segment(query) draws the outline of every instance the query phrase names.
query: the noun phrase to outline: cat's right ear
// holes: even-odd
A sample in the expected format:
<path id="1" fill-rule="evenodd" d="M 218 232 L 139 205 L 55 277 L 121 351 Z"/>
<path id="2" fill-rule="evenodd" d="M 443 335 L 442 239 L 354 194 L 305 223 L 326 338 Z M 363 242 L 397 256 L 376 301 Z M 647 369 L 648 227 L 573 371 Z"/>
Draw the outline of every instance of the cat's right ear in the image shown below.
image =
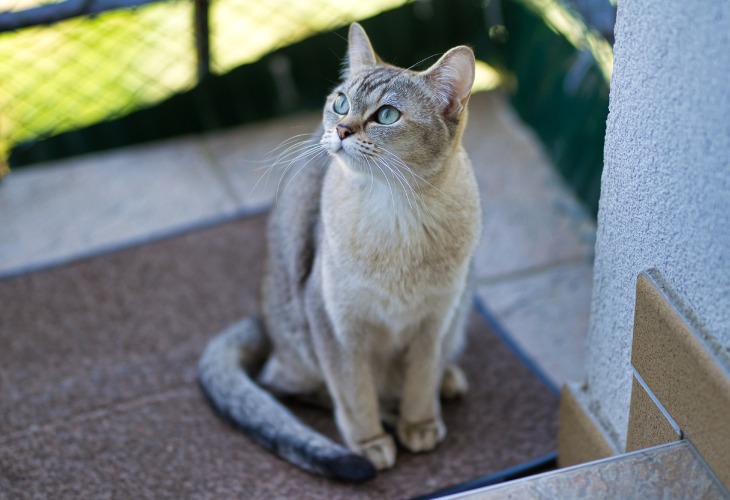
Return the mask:
<path id="1" fill-rule="evenodd" d="M 380 61 L 373 49 L 369 39 L 366 33 L 360 24 L 353 22 L 350 26 L 348 40 L 348 53 L 347 66 L 344 68 L 342 76 L 346 78 L 366 68 L 374 66 Z"/>
<path id="2" fill-rule="evenodd" d="M 430 68 L 422 74 L 429 84 L 444 115 L 451 120 L 459 117 L 466 105 L 471 92 L 475 76 L 475 58 L 471 48 L 464 46 L 459 46 L 450 50 L 445 54 Z"/>

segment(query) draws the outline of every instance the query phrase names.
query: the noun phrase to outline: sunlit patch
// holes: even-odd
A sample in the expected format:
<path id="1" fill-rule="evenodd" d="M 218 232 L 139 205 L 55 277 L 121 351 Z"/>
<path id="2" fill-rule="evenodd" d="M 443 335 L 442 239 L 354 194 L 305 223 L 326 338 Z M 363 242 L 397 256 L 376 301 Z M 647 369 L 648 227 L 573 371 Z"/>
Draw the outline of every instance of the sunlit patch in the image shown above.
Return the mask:
<path id="1" fill-rule="evenodd" d="M 523 4 L 538 14 L 552 30 L 564 36 L 576 49 L 590 51 L 602 73 L 606 82 L 610 82 L 613 66 L 613 49 L 608 41 L 596 30 L 588 28 L 580 18 L 571 14 L 559 0 L 521 0 Z"/>
<path id="2" fill-rule="evenodd" d="M 501 76 L 497 70 L 483 61 L 477 60 L 475 68 L 475 77 L 472 92 L 492 90 L 500 86 L 501 82 Z"/>
<path id="3" fill-rule="evenodd" d="M 175 93 L 185 91 L 196 84 L 195 52 L 191 49 L 193 32 L 193 6 L 191 2 L 161 2 L 131 10 L 111 11 L 94 16 L 71 19 L 48 26 L 38 26 L 0 34 L 0 178 L 7 167 L 6 160 L 11 148 L 18 143 L 75 129 L 112 117 L 119 117 L 145 106 L 151 106 Z M 328 30 L 401 6 L 410 0 L 373 0 L 354 2 L 335 0 L 266 0 L 219 0 L 211 3 L 211 72 L 221 75 L 238 66 L 255 61 L 274 50 Z M 0 12 L 19 11 L 45 4 L 49 0 L 0 0 Z"/>

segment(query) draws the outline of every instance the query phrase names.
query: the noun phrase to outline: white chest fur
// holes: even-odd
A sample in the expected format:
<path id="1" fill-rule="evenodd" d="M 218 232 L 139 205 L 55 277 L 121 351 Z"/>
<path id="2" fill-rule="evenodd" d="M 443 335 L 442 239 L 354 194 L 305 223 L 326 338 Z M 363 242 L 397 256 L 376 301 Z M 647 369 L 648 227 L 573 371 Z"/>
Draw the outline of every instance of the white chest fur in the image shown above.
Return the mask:
<path id="1" fill-rule="evenodd" d="M 323 225 L 322 262 L 323 293 L 332 318 L 347 316 L 347 322 L 366 323 L 370 329 L 385 330 L 397 336 L 417 328 L 420 323 L 453 307 L 464 289 L 471 256 L 479 230 L 478 198 L 471 200 L 469 191 L 456 204 L 444 202 L 444 197 L 456 200 L 455 196 L 436 190 L 429 193 L 398 190 L 380 181 L 367 178 L 354 179 L 348 175 L 358 176 L 340 168 L 332 168 L 325 180 L 322 202 Z"/>

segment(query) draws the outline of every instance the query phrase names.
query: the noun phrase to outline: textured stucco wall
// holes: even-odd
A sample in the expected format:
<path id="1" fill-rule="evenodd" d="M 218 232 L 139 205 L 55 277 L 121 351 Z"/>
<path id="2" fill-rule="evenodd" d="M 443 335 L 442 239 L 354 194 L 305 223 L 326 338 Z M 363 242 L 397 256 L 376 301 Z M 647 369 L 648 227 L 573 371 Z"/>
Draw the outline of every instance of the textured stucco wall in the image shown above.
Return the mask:
<path id="1" fill-rule="evenodd" d="M 698 318 L 702 331 L 708 333 L 723 357 L 730 358 L 730 2 L 714 0 L 628 0 L 619 3 L 616 31 L 615 57 L 605 149 L 605 161 L 599 210 L 593 297 L 589 338 L 587 403 L 622 450 L 625 444 L 631 385 L 630 359 L 636 276 L 640 271 L 655 267 Z"/>

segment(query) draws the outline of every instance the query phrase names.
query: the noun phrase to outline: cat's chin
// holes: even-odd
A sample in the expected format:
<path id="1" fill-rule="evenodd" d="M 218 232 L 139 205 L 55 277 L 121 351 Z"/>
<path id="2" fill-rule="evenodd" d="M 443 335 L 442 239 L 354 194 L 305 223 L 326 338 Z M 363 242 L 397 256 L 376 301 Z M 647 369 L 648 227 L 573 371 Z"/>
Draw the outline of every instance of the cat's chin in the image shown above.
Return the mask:
<path id="1" fill-rule="evenodd" d="M 371 172 L 372 167 L 368 165 L 367 161 L 363 159 L 354 158 L 343 149 L 331 154 L 335 161 L 340 167 L 350 172 L 362 174 Z"/>

